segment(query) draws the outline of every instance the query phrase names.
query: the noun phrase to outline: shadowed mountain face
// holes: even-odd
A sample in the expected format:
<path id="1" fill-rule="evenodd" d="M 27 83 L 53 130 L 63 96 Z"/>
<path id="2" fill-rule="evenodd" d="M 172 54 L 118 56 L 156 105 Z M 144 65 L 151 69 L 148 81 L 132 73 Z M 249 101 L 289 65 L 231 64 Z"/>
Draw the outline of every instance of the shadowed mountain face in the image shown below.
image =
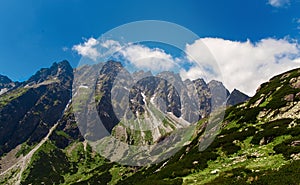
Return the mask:
<path id="1" fill-rule="evenodd" d="M 196 121 L 209 115 L 211 111 L 225 104 L 225 100 L 230 97 L 230 93 L 222 83 L 214 80 L 207 84 L 203 79 L 199 79 L 191 81 L 189 80 L 183 81 L 179 75 L 172 72 L 162 72 L 154 76 L 149 72 L 139 71 L 131 74 L 127 71 L 122 66 L 114 67 L 110 64 L 108 77 L 113 73 L 115 78 L 106 78 L 106 75 L 99 78 L 98 82 L 114 81 L 111 85 L 115 85 L 109 89 L 115 93 L 115 97 L 111 97 L 119 103 L 126 100 L 120 99 L 122 93 L 130 96 L 128 101 L 134 114 L 139 110 L 143 113 L 145 103 L 143 100 L 143 95 L 146 101 L 151 101 L 161 111 L 165 113 L 170 112 L 177 117 L 181 116 L 185 119 L 191 122 Z M 236 98 L 241 100 L 237 103 L 243 102 L 245 94 L 241 93 L 236 93 L 237 90 L 233 91 L 235 99 Z M 106 92 L 104 88 L 98 92 Z M 231 104 L 236 105 L 235 100 L 233 100 Z M 98 85 L 107 87 L 107 85 L 101 85 L 99 82 Z M 105 77 L 105 81 L 100 78 Z M 104 68 L 106 68 L 105 64 Z"/>
<path id="2" fill-rule="evenodd" d="M 121 64 L 122 63 L 109 61 L 109 62 L 104 65 L 101 70 L 99 74 L 99 77 L 97 81 L 96 90 L 96 97 L 99 93 L 103 95 L 99 98 L 100 100 L 97 105 L 97 111 L 102 122 L 107 130 L 111 133 L 112 129 L 114 128 L 114 126 L 118 124 L 120 120 L 116 117 L 111 100 L 112 100 L 111 93 L 113 86 L 115 80 L 118 74 L 123 68 Z M 126 80 L 128 79 L 123 79 Z"/>
<path id="3" fill-rule="evenodd" d="M 172 72 L 162 72 L 154 76 L 149 72 L 139 71 L 131 74 L 118 62 L 108 61 L 101 69 L 95 87 L 95 93 L 97 106 L 97 110 L 100 119 L 106 129 L 111 133 L 115 134 L 115 137 L 123 141 L 137 144 L 152 143 L 157 141 L 166 134 L 189 123 L 195 123 L 201 119 L 208 116 L 215 109 L 226 104 L 226 100 L 229 95 L 228 91 L 221 82 L 213 81 L 207 84 L 203 79 L 199 79 L 192 81 L 183 81 L 179 75 Z M 90 123 L 90 130 L 86 130 L 86 134 L 93 140 L 100 138 L 96 136 L 95 130 L 96 126 Z M 187 123 L 178 123 L 168 116 L 174 116 L 175 119 L 183 119 Z M 148 131 L 152 137 L 146 137 Z M 133 133 L 142 136 L 137 138 Z M 164 126 L 162 123 L 166 123 Z"/>
<path id="4" fill-rule="evenodd" d="M 227 105 L 231 105 L 231 106 L 247 101 L 250 97 L 236 89 L 234 89 L 229 96 L 227 100 Z"/>
<path id="5" fill-rule="evenodd" d="M 203 79 L 199 79 L 192 81 L 182 81 L 179 75 L 171 72 L 162 72 L 155 77 L 149 72 L 139 71 L 131 74 L 125 70 L 120 62 L 109 61 L 102 67 L 98 77 L 95 92 L 98 114 L 106 129 L 111 132 L 124 116 L 128 119 L 131 116 L 137 117 L 141 115 L 151 117 L 150 113 L 145 106 L 149 104 L 155 107 L 163 114 L 170 113 L 178 118 L 182 117 L 190 122 L 194 122 L 209 115 L 212 109 L 212 105 L 217 106 L 224 104 L 221 95 L 226 97 L 230 94 L 221 82 L 213 81 L 207 84 Z M 71 87 L 73 80 L 73 70 L 67 61 L 63 61 L 59 63 L 55 63 L 49 68 L 44 68 L 40 70 L 28 80 L 22 83 L 14 83 L 7 77 L 1 75 L 0 84 L 2 89 L 6 88 L 7 93 L 1 96 L 0 119 L 2 127 L 0 131 L 0 153 L 6 153 L 21 143 L 26 142 L 30 145 L 40 141 L 48 132 L 50 127 L 54 125 L 62 115 L 63 110 L 71 98 Z M 80 75 L 80 70 L 85 71 L 87 66 L 77 70 Z M 152 125 L 153 119 L 149 119 L 147 123 Z M 212 96 L 212 90 L 218 96 Z M 114 104 L 110 101 L 114 99 L 117 104 Z M 75 118 L 68 117 L 75 123 Z M 77 130 L 75 135 L 80 137 Z M 127 105 L 131 109 L 124 109 Z M 239 98 L 239 93 L 234 96 Z M 71 112 L 71 108 L 68 108 L 68 112 Z M 197 97 L 192 99 L 189 97 Z"/>
<path id="6" fill-rule="evenodd" d="M 50 68 L 41 69 L 27 81 L 20 83 L 13 82 L 6 77 L 1 76 L 0 88 L 6 88 L 5 94 L 0 95 L 0 155 L 4 158 L 0 159 L 1 171 L 1 178 L 11 174 L 12 170 L 18 170 L 10 178 L 0 182 L 12 184 L 17 182 L 38 184 L 42 182 L 46 184 L 61 183 L 69 184 L 76 181 L 105 184 L 109 181 L 110 172 L 105 171 L 111 169 L 113 165 L 94 153 L 84 139 L 99 139 L 94 133 L 97 128 L 96 122 L 90 120 L 89 125 L 79 129 L 74 114 L 74 110 L 79 114 L 89 113 L 89 109 L 80 111 L 81 105 L 70 101 L 72 97 L 72 84 L 76 84 L 81 89 L 90 89 L 89 83 L 83 84 L 77 84 L 73 81 L 73 70 L 67 61 L 52 64 Z M 228 91 L 221 82 L 213 81 L 207 84 L 203 79 L 181 81 L 180 75 L 170 72 L 163 72 L 154 76 L 149 72 L 139 71 L 131 74 L 118 62 L 110 61 L 103 64 L 97 76 L 96 83 L 93 87 L 96 93 L 92 99 L 96 104 L 97 113 L 105 128 L 118 140 L 133 145 L 145 145 L 159 142 L 172 131 L 186 126 L 188 122 L 193 123 L 206 118 L 215 109 L 226 104 L 225 100 L 229 97 L 234 97 L 233 104 L 243 99 L 238 92 L 230 95 Z M 93 70 L 94 66 L 83 66 L 75 70 L 79 79 L 89 75 L 86 71 Z M 87 173 L 86 181 L 75 178 Z M 87 156 L 85 164 L 79 161 Z M 94 172 L 89 171 L 90 167 L 94 169 Z M 23 165 L 22 171 L 17 169 Z M 194 132 L 199 134 L 201 129 Z M 131 167 L 124 170 L 131 171 Z M 65 177 L 69 173 L 71 178 Z M 189 121 L 183 123 L 183 119 Z M 162 122 L 162 125 L 154 125 Z"/>
<path id="7" fill-rule="evenodd" d="M 13 81 L 6 76 L 0 75 L 0 79 L 1 87 L 2 87 L 6 84 L 8 84 L 12 82 Z"/>
<path id="8" fill-rule="evenodd" d="M 156 105 L 158 109 L 165 113 L 169 112 L 173 114 L 177 117 L 181 117 L 181 107 L 180 96 L 174 87 L 170 84 L 169 84 L 167 80 L 156 77 L 151 76 L 142 79 L 137 82 L 132 89 L 129 96 L 130 102 L 130 107 L 131 111 L 135 113 L 134 115 L 136 116 L 145 112 L 144 106 L 146 103 L 145 101 L 151 101 Z M 156 99 L 155 96 L 160 98 L 160 101 L 157 97 Z M 146 97 L 152 97 L 150 98 L 144 98 Z"/>
<path id="9" fill-rule="evenodd" d="M 13 88 L 14 88 L 20 84 L 19 82 L 14 82 L 6 76 L 0 75 L 0 95 L 3 94 L 8 91 L 12 89 Z"/>
<path id="10" fill-rule="evenodd" d="M 2 89 L 10 86 L 11 82 L 12 83 L 14 82 L 6 76 L 0 75 L 0 89 Z"/>
<path id="11" fill-rule="evenodd" d="M 212 109 L 215 109 L 220 106 L 226 104 L 226 100 L 227 98 L 230 94 L 228 90 L 226 88 L 222 83 L 217 81 L 213 80 L 207 84 L 208 87 L 211 93 L 212 94 L 214 95 L 211 100 L 213 107 L 212 105 Z"/>
<path id="12" fill-rule="evenodd" d="M 199 151 L 199 146 L 203 141 L 202 132 L 205 127 L 205 120 L 199 122 L 199 127 L 192 142 L 169 159 L 154 166 L 144 168 L 127 178 L 121 180 L 116 184 L 215 184 L 300 184 L 299 174 L 300 170 L 300 97 L 300 69 L 296 69 L 274 77 L 269 82 L 262 84 L 256 94 L 246 102 L 237 106 L 232 106 L 226 110 L 225 117 L 222 124 L 222 129 L 215 139 L 207 149 L 203 151 Z M 231 93 L 231 98 L 235 99 L 235 94 L 241 94 L 237 90 Z"/>
<path id="13" fill-rule="evenodd" d="M 1 126 L 0 135 L 0 154 L 8 152 L 21 143 L 26 142 L 31 145 L 40 141 L 48 133 L 50 128 L 60 119 L 67 104 L 71 97 L 71 88 L 73 76 L 72 69 L 68 62 L 65 61 L 60 63 L 55 63 L 50 69 L 42 69 L 39 71 L 27 81 L 23 83 L 18 87 L 6 93 L 1 96 L 0 113 L 0 122 Z"/>

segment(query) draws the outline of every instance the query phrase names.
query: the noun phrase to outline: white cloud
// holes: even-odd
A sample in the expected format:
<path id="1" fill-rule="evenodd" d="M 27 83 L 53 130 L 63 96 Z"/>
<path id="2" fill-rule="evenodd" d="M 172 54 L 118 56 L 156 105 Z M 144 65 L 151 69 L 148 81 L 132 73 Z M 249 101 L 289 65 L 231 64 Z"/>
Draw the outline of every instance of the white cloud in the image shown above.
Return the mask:
<path id="1" fill-rule="evenodd" d="M 193 67 L 188 70 L 182 69 L 180 71 L 180 75 L 182 78 L 183 79 L 189 79 L 193 80 L 195 79 L 202 78 L 206 81 L 208 82 L 208 81 L 213 79 L 217 79 L 217 77 L 211 74 L 207 73 L 203 67 L 196 65 L 198 66 Z"/>
<path id="2" fill-rule="evenodd" d="M 269 4 L 274 7 L 279 8 L 279 7 L 283 7 L 290 4 L 290 0 L 268 0 L 268 4 Z"/>
<path id="3" fill-rule="evenodd" d="M 129 61 L 138 68 L 151 70 L 156 71 L 160 71 L 171 70 L 174 66 L 175 68 L 175 59 L 170 55 L 165 53 L 165 51 L 161 49 L 157 48 L 149 48 L 145 46 L 141 45 L 137 45 L 129 44 L 128 46 L 119 51 L 121 53 L 123 57 Z"/>
<path id="4" fill-rule="evenodd" d="M 95 38 L 90 38 L 87 40 L 82 44 L 74 45 L 72 48 L 72 50 L 74 50 L 78 52 L 78 54 L 83 55 L 81 56 L 87 57 L 95 61 L 96 61 L 97 57 L 101 55 L 100 54 L 97 50 L 96 47 L 99 43 Z"/>
<path id="5" fill-rule="evenodd" d="M 185 61 L 191 62 L 196 61 L 199 65 L 191 67 L 188 71 L 182 68 L 180 74 L 184 79 L 188 78 L 192 79 L 203 78 L 207 81 L 214 79 L 222 81 L 229 90 L 236 88 L 250 95 L 254 95 L 255 91 L 261 83 L 268 81 L 272 76 L 300 66 L 300 46 L 294 41 L 290 41 L 286 39 L 274 39 L 270 38 L 261 40 L 255 43 L 250 41 L 242 42 L 226 40 L 219 38 L 203 38 L 195 41 L 193 44 L 187 45 L 185 50 L 187 54 L 186 59 L 182 59 L 175 58 L 161 49 L 157 48 L 150 48 L 144 45 L 127 43 L 123 44 L 117 41 L 111 40 L 100 42 L 91 37 L 82 44 L 73 46 L 73 50 L 77 51 L 80 55 L 88 57 L 95 61 L 103 55 L 101 48 L 110 54 L 117 52 L 117 54 L 128 61 L 137 68 L 146 70 L 159 71 L 171 70 L 176 69 L 177 65 Z M 223 77 L 222 79 L 218 72 L 218 68 Z M 204 52 L 208 48 L 210 52 Z"/>
<path id="6" fill-rule="evenodd" d="M 272 76 L 300 66 L 300 50 L 299 45 L 295 42 L 288 41 L 287 39 L 279 39 L 279 40 L 270 38 L 261 40 L 257 43 L 253 43 L 249 41 L 241 42 L 226 40 L 219 38 L 204 38 L 196 41 L 192 44 L 186 46 L 186 52 L 196 60 L 200 61 L 204 58 L 208 59 L 205 64 L 213 63 L 217 63 L 223 76 L 223 81 L 226 87 L 230 90 L 236 88 L 250 95 L 254 95 L 255 91 L 261 83 L 269 80 Z M 215 62 L 212 58 L 208 58 L 206 53 L 201 53 L 201 48 L 203 48 L 203 43 L 207 46 L 215 58 Z M 192 69 L 184 74 L 187 77 L 194 77 L 197 73 L 196 69 Z M 211 79 L 216 78 L 221 81 L 218 76 L 210 77 Z"/>
<path id="7" fill-rule="evenodd" d="M 122 58 L 130 62 L 130 64 L 138 68 L 146 70 L 161 71 L 168 70 L 172 69 L 178 61 L 168 54 L 163 50 L 158 48 L 150 48 L 139 44 L 125 43 L 121 43 L 117 41 L 113 40 L 109 40 L 99 41 L 93 38 L 91 38 L 82 44 L 77 45 L 73 46 L 73 50 L 77 51 L 81 55 L 90 58 L 95 61 L 98 59 L 107 57 L 112 56 L 115 54 L 118 54 L 122 56 Z"/>
<path id="8" fill-rule="evenodd" d="M 121 49 L 121 45 L 118 41 L 112 40 L 105 40 L 105 41 L 100 43 L 101 46 L 107 49 L 109 49 L 113 48 L 117 50 Z"/>

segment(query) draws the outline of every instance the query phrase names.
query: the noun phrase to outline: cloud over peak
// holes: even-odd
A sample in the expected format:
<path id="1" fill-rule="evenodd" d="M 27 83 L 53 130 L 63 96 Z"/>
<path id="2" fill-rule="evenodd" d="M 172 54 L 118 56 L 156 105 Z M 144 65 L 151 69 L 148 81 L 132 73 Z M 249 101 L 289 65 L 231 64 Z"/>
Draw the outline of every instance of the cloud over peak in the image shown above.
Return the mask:
<path id="1" fill-rule="evenodd" d="M 129 61 L 132 66 L 138 69 L 149 70 L 153 72 L 166 71 L 178 71 L 183 79 L 192 79 L 203 78 L 207 81 L 214 80 L 222 81 L 227 88 L 231 91 L 236 88 L 252 96 L 260 84 L 267 81 L 275 75 L 295 68 L 300 67 L 300 45 L 295 41 L 285 38 L 281 39 L 269 38 L 262 39 L 256 42 L 252 42 L 249 40 L 243 42 L 239 41 L 226 40 L 221 38 L 203 38 L 196 40 L 191 44 L 187 44 L 185 50 L 186 56 L 176 58 L 159 48 L 150 48 L 144 45 L 128 43 L 121 43 L 113 40 L 99 41 L 91 37 L 83 43 L 73 46 L 73 50 L 77 51 L 81 55 L 97 61 L 103 55 L 99 48 L 107 49 L 110 55 L 115 53 L 117 58 L 123 61 Z M 193 62 L 199 65 L 188 65 L 189 67 L 185 68 L 184 64 Z"/>
<path id="2" fill-rule="evenodd" d="M 74 50 L 78 52 L 78 54 L 83 55 L 81 56 L 87 57 L 95 61 L 100 54 L 97 50 L 96 47 L 99 43 L 99 41 L 94 38 L 90 37 L 92 38 L 86 39 L 85 38 L 85 42 L 83 44 L 75 45 L 72 48 L 72 50 Z"/>
<path id="3" fill-rule="evenodd" d="M 82 44 L 74 45 L 72 49 L 76 51 L 80 56 L 87 57 L 95 61 L 100 58 L 104 56 L 108 56 L 120 58 L 121 56 L 121 60 L 129 61 L 131 65 L 132 65 L 136 68 L 147 70 L 159 71 L 163 71 L 170 70 L 176 66 L 175 64 L 178 59 L 174 58 L 169 54 L 167 54 L 164 50 L 157 48 L 150 48 L 146 46 L 140 44 L 126 43 L 121 43 L 118 41 L 113 40 L 109 40 L 99 41 L 93 38 L 87 40 Z"/>
<path id="4" fill-rule="evenodd" d="M 161 49 L 157 48 L 151 48 L 141 45 L 128 45 L 130 46 L 123 48 L 125 49 L 120 50 L 120 52 L 125 59 L 129 61 L 136 67 L 142 69 L 146 69 L 156 71 L 163 71 L 170 70 L 175 67 L 175 59 L 169 54 L 165 53 L 165 51 Z"/>
<path id="5" fill-rule="evenodd" d="M 269 38 L 263 39 L 253 44 L 250 40 L 243 42 L 227 40 L 220 38 L 203 38 L 186 47 L 190 55 L 195 56 L 196 59 L 202 57 L 199 51 L 196 53 L 199 41 L 203 42 L 209 49 L 215 58 L 215 61 L 209 61 L 212 63 L 218 62 L 217 63 L 224 79 L 217 79 L 223 81 L 226 87 L 230 90 L 236 88 L 250 95 L 254 95 L 255 91 L 260 84 L 268 80 L 275 75 L 300 66 L 300 48 L 298 43 L 284 39 L 277 39 Z"/>

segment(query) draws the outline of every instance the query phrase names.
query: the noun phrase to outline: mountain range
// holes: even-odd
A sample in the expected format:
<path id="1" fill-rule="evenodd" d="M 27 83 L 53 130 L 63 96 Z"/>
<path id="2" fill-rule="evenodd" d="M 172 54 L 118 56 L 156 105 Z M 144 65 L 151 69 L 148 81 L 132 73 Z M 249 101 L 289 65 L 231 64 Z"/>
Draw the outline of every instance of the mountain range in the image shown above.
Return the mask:
<path id="1" fill-rule="evenodd" d="M 251 98 L 236 89 L 230 93 L 221 82 L 213 81 L 207 83 L 202 79 L 182 81 L 178 74 L 170 72 L 162 72 L 154 76 L 150 72 L 140 71 L 130 74 L 120 62 L 110 61 L 102 64 L 95 83 L 93 100 L 96 104 L 96 111 L 105 128 L 113 137 L 122 142 L 137 146 L 149 145 L 158 143 L 175 130 L 185 127 L 186 123 L 180 120 L 187 120 L 196 124 L 191 137 L 187 143 L 168 159 L 152 165 L 143 167 L 123 165 L 110 161 L 94 151 L 87 140 L 96 140 L 104 136 L 96 134 L 97 122 L 90 121 L 89 125 L 83 127 L 77 124 L 76 114 L 82 114 L 89 110 L 84 109 L 85 96 L 80 96 L 80 92 L 89 88 L 89 74 L 85 71 L 92 71 L 94 66 L 83 66 L 74 70 L 66 60 L 39 71 L 25 82 L 14 82 L 7 77 L 0 75 L 0 182 L 4 184 L 160 184 L 245 184 L 249 183 L 264 184 L 299 184 L 299 158 L 300 148 L 299 128 L 300 70 L 296 69 L 274 77 L 260 86 L 255 96 Z M 207 128 L 210 113 L 223 106 L 227 107 L 219 132 L 206 150 L 199 151 L 200 144 L 205 138 L 205 132 L 215 128 Z M 76 83 L 83 78 L 87 78 L 86 84 Z M 161 122 L 165 123 L 157 126 L 152 126 Z M 113 143 L 105 147 L 114 147 Z M 113 158 L 120 154 L 111 154 Z M 125 159 L 127 154 L 122 154 Z"/>

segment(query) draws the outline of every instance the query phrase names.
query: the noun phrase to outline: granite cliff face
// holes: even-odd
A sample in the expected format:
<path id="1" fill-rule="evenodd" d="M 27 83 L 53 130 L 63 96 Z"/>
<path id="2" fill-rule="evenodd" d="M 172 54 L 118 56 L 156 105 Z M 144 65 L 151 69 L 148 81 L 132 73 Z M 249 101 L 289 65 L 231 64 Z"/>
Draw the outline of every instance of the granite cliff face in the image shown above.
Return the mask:
<path id="1" fill-rule="evenodd" d="M 185 147 L 169 159 L 154 166 L 144 168 L 135 173 L 131 176 L 119 181 L 118 184 L 228 184 L 300 184 L 299 174 L 300 170 L 300 109 L 299 105 L 300 101 L 300 69 L 295 69 L 273 77 L 270 81 L 263 84 L 257 91 L 254 97 L 245 102 L 235 106 L 231 106 L 226 110 L 225 117 L 222 124 L 221 129 L 217 136 L 207 149 L 203 151 L 199 151 L 199 147 L 203 139 L 203 131 L 206 127 L 205 120 L 199 121 L 199 130 L 195 132 L 195 136 L 191 143 Z M 241 93 L 236 91 L 232 95 Z"/>
<path id="2" fill-rule="evenodd" d="M 218 107 L 226 105 L 226 100 L 230 94 L 221 82 L 213 81 L 207 84 L 203 79 L 199 79 L 192 81 L 189 80 L 183 81 L 179 75 L 172 72 L 163 72 L 153 75 L 149 72 L 139 71 L 131 74 L 118 62 L 109 61 L 102 67 L 97 80 L 96 90 L 97 110 L 100 118 L 106 129 L 111 133 L 115 134 L 115 137 L 124 142 L 135 144 L 155 143 L 166 134 L 176 129 L 184 127 L 190 123 L 194 123 L 207 116 Z M 237 98 L 240 96 L 237 93 Z"/>
<path id="3" fill-rule="evenodd" d="M 20 144 L 25 142 L 30 146 L 40 142 L 43 137 L 48 133 L 50 128 L 60 119 L 67 104 L 71 97 L 71 88 L 73 75 L 71 66 L 65 61 L 59 63 L 55 63 L 50 69 L 41 69 L 27 81 L 22 83 L 16 88 L 4 94 L 0 97 L 1 101 L 0 106 L 0 121 L 1 125 L 0 136 L 0 153 L 1 155 L 8 152 Z"/>
<path id="4" fill-rule="evenodd" d="M 231 103 L 244 100 L 239 93 L 234 92 L 230 95 L 228 91 L 221 82 L 214 81 L 207 83 L 202 79 L 182 81 L 179 75 L 171 72 L 163 72 L 154 76 L 149 72 L 139 71 L 131 74 L 118 62 L 110 61 L 102 64 L 101 69 L 97 74 L 94 86 L 90 86 L 89 81 L 85 84 L 75 84 L 73 70 L 67 61 L 52 64 L 50 68 L 43 68 L 26 81 L 17 84 L 5 77 L 1 77 L 1 88 L 10 88 L 0 96 L 0 147 L 1 183 L 15 184 L 42 183 L 48 184 L 59 183 L 71 184 L 76 182 L 105 184 L 111 181 L 112 176 L 110 170 L 121 170 L 121 167 L 109 162 L 91 150 L 85 139 L 99 139 L 97 135 L 93 132 L 97 126 L 93 120 L 84 128 L 79 129 L 75 118 L 74 111 L 80 114 L 88 113 L 89 109 L 81 110 L 82 102 L 72 102 L 72 84 L 83 90 L 94 88 L 95 92 L 94 97 L 88 97 L 95 101 L 97 113 L 108 132 L 121 141 L 133 145 L 153 144 L 162 140 L 164 136 L 179 128 L 185 127 L 188 123 L 181 120 L 185 119 L 191 122 L 204 121 L 209 114 L 220 106 L 226 105 L 226 99 L 233 99 Z M 78 78 L 94 78 L 85 72 L 93 70 L 94 66 L 83 66 L 75 70 Z M 126 179 L 128 175 L 133 174 L 137 169 L 133 167 L 124 167 L 123 178 Z M 164 124 L 156 126 L 156 122 Z M 286 99 L 292 99 L 290 94 Z M 80 131 L 84 130 L 84 136 Z M 116 181 L 121 180 L 119 176 Z"/>

